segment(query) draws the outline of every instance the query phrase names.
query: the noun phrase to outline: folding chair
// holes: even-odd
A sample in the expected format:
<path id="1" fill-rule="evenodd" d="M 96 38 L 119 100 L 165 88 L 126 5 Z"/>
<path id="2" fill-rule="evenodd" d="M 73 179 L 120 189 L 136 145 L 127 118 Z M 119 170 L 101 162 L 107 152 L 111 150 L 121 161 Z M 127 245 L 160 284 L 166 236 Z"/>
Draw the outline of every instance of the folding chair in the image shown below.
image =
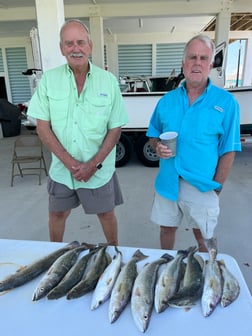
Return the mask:
<path id="1" fill-rule="evenodd" d="M 21 135 L 17 137 L 14 143 L 14 148 L 13 152 L 12 161 L 11 186 L 13 186 L 13 181 L 15 176 L 19 176 L 23 177 L 25 175 L 39 175 L 39 185 L 41 185 L 41 176 L 43 169 L 47 177 L 48 174 L 44 157 L 43 150 L 43 146 L 41 141 L 37 135 Z M 14 169 L 16 165 L 18 169 Z M 36 162 L 40 165 L 35 165 Z M 18 173 L 14 172 L 18 170 Z"/>

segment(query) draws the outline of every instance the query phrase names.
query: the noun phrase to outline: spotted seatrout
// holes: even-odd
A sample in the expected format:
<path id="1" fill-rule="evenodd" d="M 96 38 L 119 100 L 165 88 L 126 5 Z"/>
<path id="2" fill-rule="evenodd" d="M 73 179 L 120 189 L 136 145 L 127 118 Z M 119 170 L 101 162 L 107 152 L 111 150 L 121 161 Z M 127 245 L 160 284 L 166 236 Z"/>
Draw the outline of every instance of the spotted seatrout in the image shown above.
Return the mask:
<path id="1" fill-rule="evenodd" d="M 83 244 L 78 247 L 67 252 L 58 258 L 52 265 L 40 281 L 34 291 L 32 298 L 33 301 L 38 301 L 49 293 L 61 280 L 69 270 L 75 263 L 81 251 L 85 250 L 88 248 L 86 244 Z"/>
<path id="2" fill-rule="evenodd" d="M 141 332 L 145 332 L 147 330 L 150 320 L 152 312 L 154 299 L 154 293 L 157 274 L 160 265 L 169 261 L 173 259 L 173 257 L 165 253 L 161 258 L 148 264 L 144 266 L 137 276 L 135 280 L 132 292 L 131 299 L 131 309 L 132 315 L 136 325 Z"/>
<path id="3" fill-rule="evenodd" d="M 97 254 L 93 265 L 90 269 L 84 276 L 81 281 L 74 286 L 67 294 L 67 296 L 66 296 L 68 300 L 78 298 L 86 294 L 95 288 L 96 285 L 100 276 L 111 261 L 111 259 L 106 252 L 106 250 L 107 246 L 102 246 L 99 250 Z"/>
<path id="4" fill-rule="evenodd" d="M 217 253 L 215 249 L 211 249 L 209 252 L 209 260 L 206 260 L 204 270 L 204 282 L 203 291 L 201 299 L 201 304 L 203 316 L 207 317 L 213 312 L 217 305 L 220 301 L 222 294 L 222 278 L 220 268 L 218 262 L 216 258 Z"/>
<path id="5" fill-rule="evenodd" d="M 135 279 L 137 275 L 137 268 L 136 263 L 141 260 L 142 260 L 148 256 L 143 254 L 139 249 L 133 255 L 129 261 L 123 266 L 117 278 L 112 291 L 109 303 L 109 310 L 108 314 L 110 323 L 112 323 L 117 320 L 129 301 L 131 295 L 132 289 Z"/>
<path id="6" fill-rule="evenodd" d="M 197 257 L 195 257 L 195 252 L 199 249 L 195 247 L 190 247 L 189 250 L 186 266 L 181 288 L 179 290 L 169 301 L 169 305 L 173 307 L 182 308 L 187 308 L 192 306 L 196 304 L 196 302 L 200 297 L 202 293 L 203 281 L 202 267 Z"/>
<path id="7" fill-rule="evenodd" d="M 47 298 L 50 300 L 54 299 L 58 299 L 66 295 L 82 278 L 86 271 L 90 261 L 93 256 L 97 251 L 97 249 L 93 249 L 80 258 L 66 274 L 62 280 L 47 294 Z"/>
<path id="8" fill-rule="evenodd" d="M 112 260 L 112 261 L 106 268 L 100 277 L 93 293 L 91 303 L 91 310 L 93 310 L 97 308 L 110 297 L 113 287 L 121 268 L 122 260 L 122 254 L 119 250 L 115 246 L 116 254 Z"/>
<path id="9" fill-rule="evenodd" d="M 66 252 L 80 245 L 78 241 L 74 241 L 61 248 L 32 263 L 22 267 L 14 273 L 8 276 L 4 279 L 0 281 L 0 292 L 12 289 L 21 286 L 30 281 L 49 269 L 52 264 L 62 255 Z"/>
<path id="10" fill-rule="evenodd" d="M 174 259 L 168 262 L 164 267 L 158 278 L 155 288 L 154 306 L 157 313 L 159 313 L 163 311 L 167 308 L 169 304 L 169 300 L 174 296 L 179 287 L 181 279 L 183 265 L 182 264 L 183 259 L 186 257 L 188 252 L 180 249 L 177 253 Z"/>
<path id="11" fill-rule="evenodd" d="M 236 300 L 239 295 L 240 291 L 240 286 L 237 280 L 234 276 L 227 268 L 224 261 L 222 260 L 220 261 L 219 262 L 219 267 L 220 267 L 223 280 L 223 289 L 221 299 L 221 305 L 222 307 L 226 307 L 234 301 Z"/>

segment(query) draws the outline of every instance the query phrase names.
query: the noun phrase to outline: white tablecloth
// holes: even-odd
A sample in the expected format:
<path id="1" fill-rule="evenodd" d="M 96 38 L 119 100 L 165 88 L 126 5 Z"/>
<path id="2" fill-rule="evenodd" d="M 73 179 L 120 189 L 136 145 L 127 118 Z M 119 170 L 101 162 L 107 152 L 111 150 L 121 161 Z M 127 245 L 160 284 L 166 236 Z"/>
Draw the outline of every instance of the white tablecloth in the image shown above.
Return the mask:
<path id="1" fill-rule="evenodd" d="M 64 297 L 57 300 L 49 300 L 44 298 L 36 302 L 32 302 L 32 295 L 35 288 L 42 275 L 26 284 L 7 293 L 0 293 L 0 325 L 1 335 L 8 336 L 43 336 L 55 335 L 60 336 L 78 335 L 127 336 L 142 335 L 134 323 L 129 304 L 116 322 L 110 324 L 108 320 L 108 301 L 94 311 L 90 311 L 91 293 L 77 299 L 68 300 Z M 184 336 L 217 336 L 222 335 L 235 336 L 240 335 L 244 336 L 252 335 L 252 301 L 250 293 L 240 270 L 235 260 L 230 256 L 223 254 L 219 254 L 217 259 L 223 259 L 228 267 L 239 281 L 241 289 L 239 297 L 233 304 L 225 308 L 218 306 L 214 312 L 208 317 L 203 317 L 199 300 L 197 305 L 188 311 L 183 309 L 169 308 L 162 313 L 158 314 L 153 310 L 149 326 L 145 334 L 155 336 L 163 335 Z M 0 239 L 0 281 L 7 275 L 15 271 L 18 266 L 26 265 L 47 254 L 63 246 L 65 243 L 56 243 L 33 241 L 7 240 Z M 137 265 L 140 270 L 146 262 L 159 258 L 164 252 L 164 250 L 140 248 L 141 251 L 150 257 Z M 119 247 L 123 254 L 123 260 L 128 261 L 137 248 L 127 247 Z M 108 252 L 114 256 L 114 248 L 108 246 Z M 208 254 L 201 254 L 206 259 Z M 173 254 L 177 251 L 167 251 Z"/>

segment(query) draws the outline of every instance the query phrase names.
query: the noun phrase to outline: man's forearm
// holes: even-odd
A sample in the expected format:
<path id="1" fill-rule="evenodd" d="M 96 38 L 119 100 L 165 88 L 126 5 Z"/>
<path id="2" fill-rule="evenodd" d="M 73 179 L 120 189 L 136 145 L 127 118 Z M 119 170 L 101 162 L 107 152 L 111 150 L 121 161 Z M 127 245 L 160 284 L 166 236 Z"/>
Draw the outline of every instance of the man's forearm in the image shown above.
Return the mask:
<path id="1" fill-rule="evenodd" d="M 91 161 L 93 161 L 95 165 L 100 162 L 103 162 L 107 156 L 118 142 L 120 138 L 121 134 L 121 127 L 117 127 L 119 128 L 114 128 L 108 131 L 108 132 L 97 154 L 93 157 Z"/>
<path id="2" fill-rule="evenodd" d="M 58 157 L 60 161 L 62 161 L 65 166 L 71 171 L 72 170 L 72 166 L 77 164 L 78 163 L 65 149 L 58 140 L 57 138 L 51 129 L 50 124 L 49 122 L 41 120 L 37 120 L 37 131 L 38 135 L 43 143 L 54 155 Z"/>
<path id="3" fill-rule="evenodd" d="M 157 143 L 160 141 L 159 138 L 150 138 L 149 140 L 150 146 L 151 144 L 152 149 L 156 151 Z"/>
<path id="4" fill-rule="evenodd" d="M 220 157 L 217 167 L 216 172 L 214 178 L 214 180 L 222 184 L 223 185 L 229 174 L 232 167 L 235 156 L 235 152 L 229 152 Z"/>

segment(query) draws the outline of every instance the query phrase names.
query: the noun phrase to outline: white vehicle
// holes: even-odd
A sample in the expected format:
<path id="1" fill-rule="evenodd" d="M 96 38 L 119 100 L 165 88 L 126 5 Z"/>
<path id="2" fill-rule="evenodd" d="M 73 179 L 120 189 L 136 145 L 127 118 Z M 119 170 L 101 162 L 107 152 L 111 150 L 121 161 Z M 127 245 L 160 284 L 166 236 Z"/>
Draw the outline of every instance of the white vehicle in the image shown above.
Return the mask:
<path id="1" fill-rule="evenodd" d="M 117 167 L 125 166 L 131 157 L 134 150 L 138 158 L 145 166 L 152 167 L 158 166 L 160 160 L 150 146 L 148 139 L 145 134 L 148 127 L 151 116 L 158 101 L 166 92 L 175 88 L 179 85 L 183 77 L 182 73 L 175 77 L 173 73 L 168 77 L 129 77 L 123 78 L 121 87 L 124 100 L 129 119 L 129 121 L 122 129 L 121 139 L 117 145 L 116 164 Z M 247 134 L 252 135 L 252 87 L 240 87 L 236 88 L 228 89 L 238 100 L 240 107 L 240 123 L 241 135 Z M 224 87 L 224 72 L 222 66 L 225 56 L 225 43 L 223 43 L 216 48 L 216 53 L 214 67 L 211 73 L 211 78 L 214 83 L 220 87 Z M 241 137 L 241 143 L 250 142 L 247 137 Z"/>

